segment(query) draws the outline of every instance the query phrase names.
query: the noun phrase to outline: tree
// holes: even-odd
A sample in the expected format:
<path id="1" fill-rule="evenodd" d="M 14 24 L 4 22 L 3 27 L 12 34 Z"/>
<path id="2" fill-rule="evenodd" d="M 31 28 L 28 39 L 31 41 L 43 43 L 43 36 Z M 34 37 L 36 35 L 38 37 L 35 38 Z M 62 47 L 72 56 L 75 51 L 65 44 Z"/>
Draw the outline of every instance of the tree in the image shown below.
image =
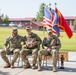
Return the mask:
<path id="1" fill-rule="evenodd" d="M 74 21 L 74 31 L 76 31 L 76 18 Z"/>
<path id="2" fill-rule="evenodd" d="M 4 18 L 4 14 L 3 15 L 2 13 L 1 18 Z"/>
<path id="3" fill-rule="evenodd" d="M 7 24 L 9 24 L 9 20 L 7 19 L 9 19 L 7 15 L 6 14 L 5 18 L 2 19 L 2 23 Z"/>
<path id="4" fill-rule="evenodd" d="M 76 26 L 76 18 L 74 21 L 74 25 Z"/>
<path id="5" fill-rule="evenodd" d="M 43 2 L 40 6 L 39 12 L 37 12 L 37 14 L 36 18 L 38 22 L 42 21 L 43 19 L 43 11 L 44 7 L 47 7 Z"/>

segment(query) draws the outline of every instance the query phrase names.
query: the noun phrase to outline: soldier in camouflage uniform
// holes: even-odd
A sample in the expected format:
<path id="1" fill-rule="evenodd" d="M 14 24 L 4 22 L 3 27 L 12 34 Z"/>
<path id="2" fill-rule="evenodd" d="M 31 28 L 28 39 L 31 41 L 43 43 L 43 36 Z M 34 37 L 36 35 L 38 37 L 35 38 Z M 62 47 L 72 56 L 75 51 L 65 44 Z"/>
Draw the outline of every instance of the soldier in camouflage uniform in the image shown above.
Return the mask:
<path id="1" fill-rule="evenodd" d="M 42 42 L 39 36 L 36 34 L 32 32 L 32 27 L 31 26 L 27 26 L 26 28 L 27 34 L 28 35 L 24 36 L 25 41 L 25 45 L 23 46 L 24 48 L 24 50 L 20 52 L 20 53 L 22 60 L 26 65 L 23 66 L 23 68 L 29 68 L 30 66 L 30 64 L 28 60 L 27 55 L 32 54 L 33 62 L 32 60 L 33 66 L 32 64 L 32 69 L 35 69 L 36 68 L 36 64 L 38 53 L 38 51 L 40 47 L 41 42 Z"/>
<path id="2" fill-rule="evenodd" d="M 57 55 L 58 51 L 61 46 L 61 43 L 58 37 L 52 34 L 52 29 L 49 29 L 47 30 L 48 36 L 44 38 L 42 44 L 43 50 L 39 50 L 38 55 L 38 71 L 41 71 L 41 67 L 42 55 L 46 55 L 51 54 L 52 55 L 53 65 L 53 72 L 56 72 L 56 68 L 57 60 Z"/>
<path id="3" fill-rule="evenodd" d="M 23 37 L 19 35 L 18 36 L 18 32 L 17 28 L 13 27 L 12 30 L 12 35 L 9 36 L 6 40 L 4 44 L 4 48 L 1 52 L 1 55 L 2 59 L 6 62 L 6 66 L 5 64 L 4 68 L 11 68 L 9 67 L 13 68 L 14 67 L 14 63 L 15 63 L 19 55 L 19 53 L 22 47 L 21 42 L 23 41 Z M 14 53 L 13 59 L 11 63 L 9 61 L 7 56 L 5 55 L 7 54 L 11 54 L 9 53 Z"/>

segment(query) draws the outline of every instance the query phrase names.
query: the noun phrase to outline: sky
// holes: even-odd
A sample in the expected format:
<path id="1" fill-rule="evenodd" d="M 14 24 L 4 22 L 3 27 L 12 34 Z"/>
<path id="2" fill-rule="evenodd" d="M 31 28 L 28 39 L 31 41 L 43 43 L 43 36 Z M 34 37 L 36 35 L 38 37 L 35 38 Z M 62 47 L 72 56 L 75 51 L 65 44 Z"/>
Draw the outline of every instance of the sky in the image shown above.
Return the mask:
<path id="1" fill-rule="evenodd" d="M 50 2 L 51 4 L 51 6 L 54 10 L 55 5 L 53 4 L 57 3 L 57 7 L 59 10 L 63 15 L 64 16 L 76 16 L 76 0 L 0 0 L 0 16 L 3 12 L 6 16 L 7 14 L 9 18 L 21 18 L 32 17 L 36 18 L 37 12 L 39 12 L 39 10 L 41 3 L 46 3 L 44 4 L 49 5 Z"/>

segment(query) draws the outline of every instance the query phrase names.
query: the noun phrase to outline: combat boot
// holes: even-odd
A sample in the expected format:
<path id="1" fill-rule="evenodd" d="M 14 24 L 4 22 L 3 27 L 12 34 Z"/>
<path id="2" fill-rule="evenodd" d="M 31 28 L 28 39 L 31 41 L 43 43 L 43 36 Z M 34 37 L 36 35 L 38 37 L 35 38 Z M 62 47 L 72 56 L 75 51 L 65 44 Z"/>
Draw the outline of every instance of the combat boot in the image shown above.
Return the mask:
<path id="1" fill-rule="evenodd" d="M 11 63 L 11 68 L 14 68 L 14 62 Z"/>
<path id="2" fill-rule="evenodd" d="M 11 67 L 10 63 L 5 63 L 7 64 L 3 67 L 6 68 L 10 68 Z"/>
<path id="3" fill-rule="evenodd" d="M 38 71 L 41 71 L 41 64 L 38 64 Z"/>
<path id="4" fill-rule="evenodd" d="M 56 66 L 53 66 L 53 72 L 54 72 L 58 71 L 56 70 Z"/>
<path id="5" fill-rule="evenodd" d="M 29 63 L 25 65 L 24 64 L 23 68 L 26 69 L 31 67 Z"/>
<path id="6" fill-rule="evenodd" d="M 36 69 L 35 63 L 34 65 L 33 63 L 32 69 Z"/>

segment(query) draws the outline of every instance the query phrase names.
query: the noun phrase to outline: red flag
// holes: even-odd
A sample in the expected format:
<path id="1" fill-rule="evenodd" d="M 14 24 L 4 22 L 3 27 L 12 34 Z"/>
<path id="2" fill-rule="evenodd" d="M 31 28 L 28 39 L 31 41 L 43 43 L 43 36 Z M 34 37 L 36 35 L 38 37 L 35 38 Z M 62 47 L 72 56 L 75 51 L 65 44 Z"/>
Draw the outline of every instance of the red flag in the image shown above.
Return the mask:
<path id="1" fill-rule="evenodd" d="M 60 29 L 65 31 L 69 38 L 70 38 L 74 35 L 73 34 L 69 26 L 63 16 L 57 8 L 55 9 L 58 15 L 59 25 Z"/>

